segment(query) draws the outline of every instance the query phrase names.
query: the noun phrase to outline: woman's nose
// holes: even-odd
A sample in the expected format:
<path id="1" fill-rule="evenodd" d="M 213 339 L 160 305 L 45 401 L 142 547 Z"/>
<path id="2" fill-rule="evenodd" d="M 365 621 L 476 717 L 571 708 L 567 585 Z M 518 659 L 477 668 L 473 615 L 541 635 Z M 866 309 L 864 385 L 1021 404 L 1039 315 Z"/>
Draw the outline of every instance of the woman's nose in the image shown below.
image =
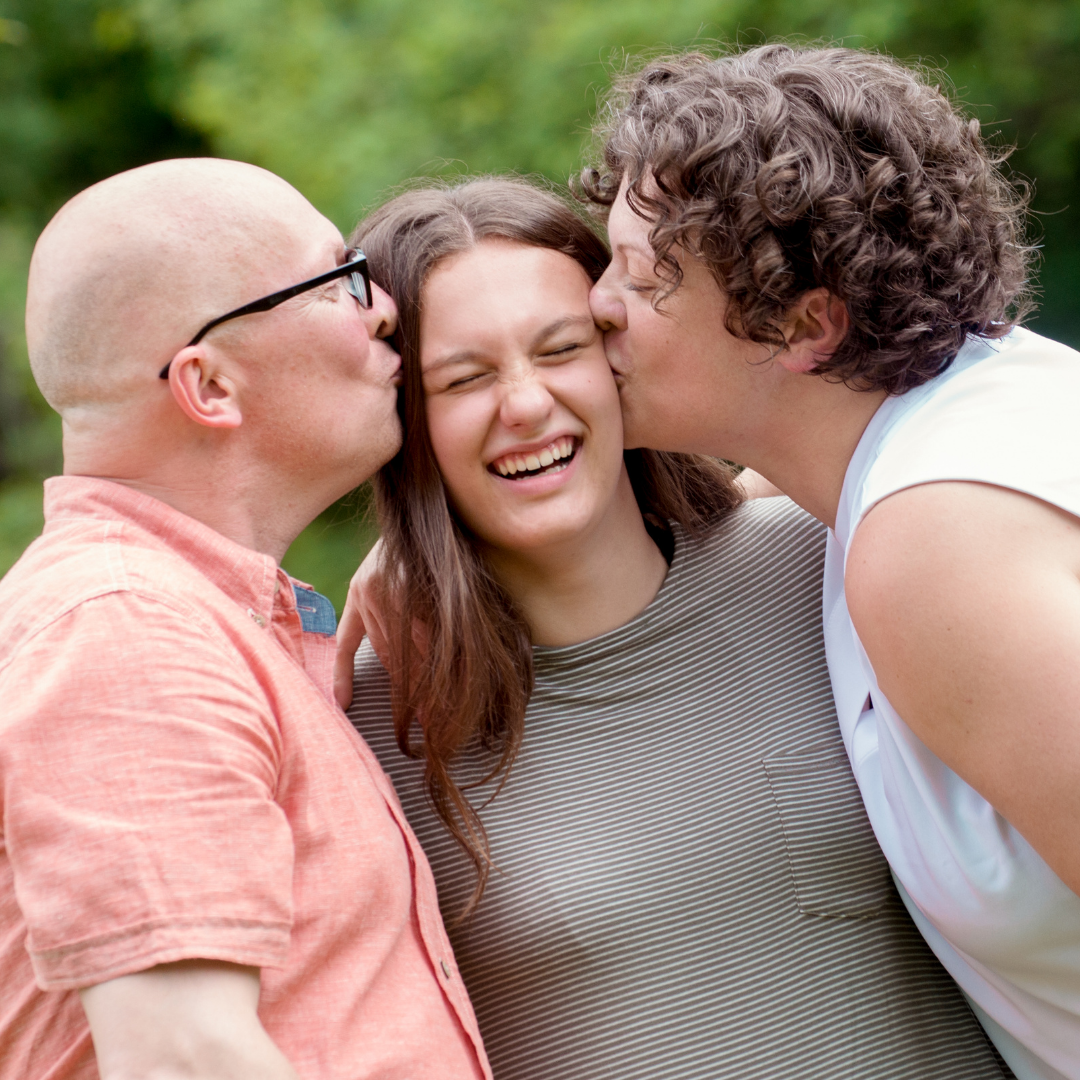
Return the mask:
<path id="1" fill-rule="evenodd" d="M 534 372 L 515 380 L 507 385 L 502 396 L 501 411 L 502 422 L 509 428 L 530 428 L 542 425 L 548 418 L 554 405 L 554 398 L 538 376 Z"/>
<path id="2" fill-rule="evenodd" d="M 590 306 L 594 320 L 600 329 L 605 332 L 625 329 L 627 323 L 625 306 L 616 296 L 610 279 L 611 271 L 609 267 L 591 289 L 589 298 Z"/>

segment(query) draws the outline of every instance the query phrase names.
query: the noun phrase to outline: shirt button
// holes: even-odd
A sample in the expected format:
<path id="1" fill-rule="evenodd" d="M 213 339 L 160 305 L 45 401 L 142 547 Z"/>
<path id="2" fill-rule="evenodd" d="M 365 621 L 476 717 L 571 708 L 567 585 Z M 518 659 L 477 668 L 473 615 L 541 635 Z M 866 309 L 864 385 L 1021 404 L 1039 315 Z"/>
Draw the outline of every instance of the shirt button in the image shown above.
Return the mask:
<path id="1" fill-rule="evenodd" d="M 451 971 L 445 960 L 440 960 L 440 965 L 443 973 L 447 980 L 451 979 Z"/>
<path id="2" fill-rule="evenodd" d="M 261 628 L 265 628 L 266 624 L 266 619 L 261 615 L 255 612 L 253 609 L 249 608 L 247 612 L 254 622 Z"/>

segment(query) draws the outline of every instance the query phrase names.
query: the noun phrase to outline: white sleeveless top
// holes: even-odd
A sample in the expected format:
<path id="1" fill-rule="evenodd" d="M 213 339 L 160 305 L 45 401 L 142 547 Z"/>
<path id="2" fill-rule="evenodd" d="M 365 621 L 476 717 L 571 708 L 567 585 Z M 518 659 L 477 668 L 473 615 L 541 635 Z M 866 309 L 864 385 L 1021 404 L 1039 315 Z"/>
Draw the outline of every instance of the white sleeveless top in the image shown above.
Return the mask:
<path id="1" fill-rule="evenodd" d="M 977 481 L 1026 492 L 1080 517 L 1080 353 L 1019 328 L 997 343 L 970 339 L 947 372 L 915 390 L 886 400 L 870 422 L 848 467 L 834 530 L 828 537 L 823 608 L 827 656 L 842 734 L 873 828 L 915 922 L 939 958 L 960 985 L 1004 1058 L 1021 1080 L 1080 1080 L 1080 901 L 1001 814 L 921 744 L 883 695 L 848 614 L 843 584 L 846 555 L 858 523 L 874 504 L 905 487 L 941 480 Z"/>

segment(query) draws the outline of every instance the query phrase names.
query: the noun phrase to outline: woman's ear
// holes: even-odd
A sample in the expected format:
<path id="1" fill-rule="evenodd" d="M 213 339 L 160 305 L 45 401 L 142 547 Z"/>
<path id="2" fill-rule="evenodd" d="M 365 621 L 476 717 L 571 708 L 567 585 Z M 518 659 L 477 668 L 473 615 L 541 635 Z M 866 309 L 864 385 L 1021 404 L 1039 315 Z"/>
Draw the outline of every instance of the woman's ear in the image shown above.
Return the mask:
<path id="1" fill-rule="evenodd" d="M 789 371 L 799 374 L 812 373 L 823 359 L 833 354 L 845 338 L 850 326 L 850 317 L 843 302 L 824 288 L 817 288 L 804 293 L 789 311 L 781 329 L 787 346 L 776 355 L 775 360 Z"/>
<path id="2" fill-rule="evenodd" d="M 238 428 L 242 422 L 242 415 L 236 393 L 236 386 L 230 377 L 222 372 L 215 363 L 212 351 L 202 343 L 182 349 L 172 358 L 169 369 L 169 383 L 172 394 L 180 409 L 195 423 L 208 427 L 225 429 Z"/>

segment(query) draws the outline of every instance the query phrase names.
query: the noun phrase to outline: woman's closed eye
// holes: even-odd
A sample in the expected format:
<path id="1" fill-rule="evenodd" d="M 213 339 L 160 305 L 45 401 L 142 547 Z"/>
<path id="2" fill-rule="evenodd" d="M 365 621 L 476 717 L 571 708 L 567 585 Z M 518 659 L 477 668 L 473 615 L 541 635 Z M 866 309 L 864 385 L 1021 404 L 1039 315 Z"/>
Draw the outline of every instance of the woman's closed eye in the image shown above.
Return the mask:
<path id="1" fill-rule="evenodd" d="M 661 283 L 653 267 L 646 260 L 633 256 L 623 264 L 620 275 L 623 280 L 623 286 L 627 291 L 639 293 L 648 293 L 655 292 Z"/>

